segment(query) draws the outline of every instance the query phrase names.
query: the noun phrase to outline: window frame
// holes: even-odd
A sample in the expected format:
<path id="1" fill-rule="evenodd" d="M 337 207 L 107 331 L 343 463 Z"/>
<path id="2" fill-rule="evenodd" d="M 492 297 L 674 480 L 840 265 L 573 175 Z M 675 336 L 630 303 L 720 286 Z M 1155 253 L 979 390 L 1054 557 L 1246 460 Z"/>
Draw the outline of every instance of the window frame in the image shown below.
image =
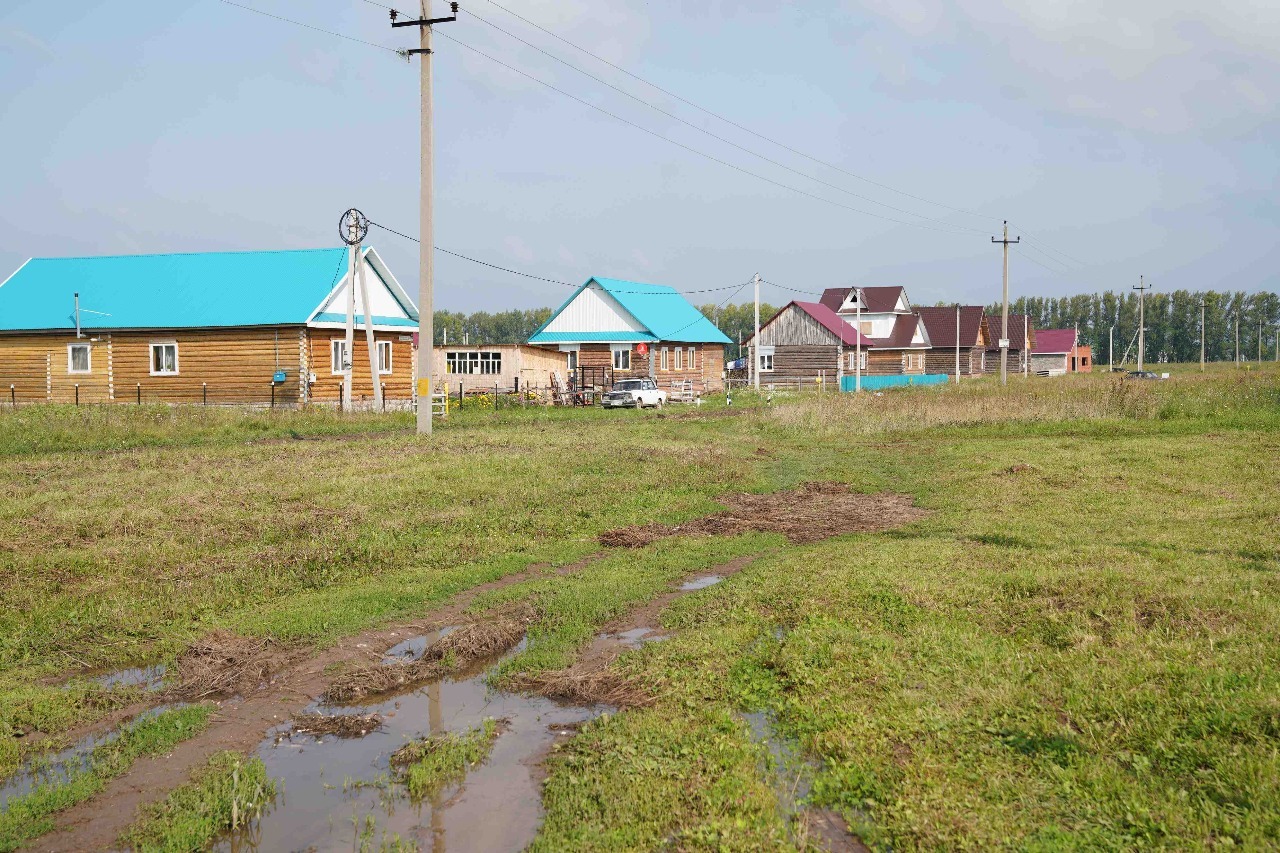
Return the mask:
<path id="1" fill-rule="evenodd" d="M 345 376 L 347 372 L 345 369 L 341 369 L 341 362 L 335 358 L 341 348 L 344 352 L 346 348 L 346 343 L 345 338 L 330 338 L 331 348 L 331 375 L 340 376 Z M 334 369 L 336 363 L 340 369 Z M 348 353 L 348 360 L 353 362 Z"/>
<path id="2" fill-rule="evenodd" d="M 92 373 L 92 348 L 91 344 L 83 342 L 76 342 L 67 344 L 67 373 L 70 375 L 83 375 Z M 82 370 L 74 368 L 73 350 L 83 348 L 86 353 L 86 367 Z"/>
<path id="3" fill-rule="evenodd" d="M 611 363 L 613 371 L 618 372 L 631 372 L 632 368 L 631 345 L 627 344 L 621 345 L 611 345 Z M 625 366 L 620 365 L 619 361 L 625 361 Z"/>
<path id="4" fill-rule="evenodd" d="M 863 373 L 867 370 L 868 360 L 868 351 L 865 347 L 860 349 L 847 352 L 848 359 L 847 360 L 849 371 L 857 371 L 859 367 L 854 365 L 860 360 L 860 369 Z"/>
<path id="5" fill-rule="evenodd" d="M 684 352 L 683 347 L 674 347 L 673 368 L 676 371 L 684 371 Z"/>
<path id="6" fill-rule="evenodd" d="M 660 350 L 660 361 L 659 368 L 661 371 L 666 372 L 670 370 L 669 351 L 669 347 L 662 347 Z"/>
<path id="7" fill-rule="evenodd" d="M 579 361 L 579 350 L 575 349 L 573 350 L 564 351 L 567 358 L 566 364 L 568 371 L 575 371 L 578 369 Z"/>
<path id="8" fill-rule="evenodd" d="M 378 356 L 378 375 L 390 375 L 393 371 L 393 342 L 389 340 L 375 340 L 375 350 Z M 386 355 L 385 368 L 382 356 L 385 347 Z"/>
<path id="9" fill-rule="evenodd" d="M 178 343 L 175 339 L 166 341 L 149 341 L 149 375 L 158 377 L 167 376 L 175 376 L 180 374 L 180 359 Z M 155 370 L 156 361 L 155 356 L 157 348 L 173 347 L 173 370 Z"/>

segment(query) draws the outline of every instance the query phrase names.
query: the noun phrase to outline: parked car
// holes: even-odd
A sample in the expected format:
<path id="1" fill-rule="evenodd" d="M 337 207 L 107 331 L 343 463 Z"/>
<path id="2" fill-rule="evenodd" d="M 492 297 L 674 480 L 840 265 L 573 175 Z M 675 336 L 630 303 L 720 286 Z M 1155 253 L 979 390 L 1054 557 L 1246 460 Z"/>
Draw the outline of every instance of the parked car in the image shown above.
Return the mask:
<path id="1" fill-rule="evenodd" d="M 630 408 L 661 407 L 667 402 L 668 396 L 666 392 L 658 388 L 652 379 L 631 379 L 615 382 L 611 390 L 603 396 L 602 403 L 605 408 Z"/>

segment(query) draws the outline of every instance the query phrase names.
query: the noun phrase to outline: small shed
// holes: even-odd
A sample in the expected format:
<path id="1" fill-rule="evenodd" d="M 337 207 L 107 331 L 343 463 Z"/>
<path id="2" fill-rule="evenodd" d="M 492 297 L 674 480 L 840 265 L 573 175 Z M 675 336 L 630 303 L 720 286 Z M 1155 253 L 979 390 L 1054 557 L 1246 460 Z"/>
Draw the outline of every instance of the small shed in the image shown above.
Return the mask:
<path id="1" fill-rule="evenodd" d="M 984 372 L 986 351 L 991 339 L 983 307 L 977 306 L 919 308 L 916 312 L 926 327 L 932 347 L 926 354 L 926 373 L 956 375 L 958 359 L 960 375 L 980 375 Z"/>
<path id="2" fill-rule="evenodd" d="M 1032 353 L 1031 371 L 1041 375 L 1061 375 L 1071 372 L 1092 372 L 1092 356 L 1090 347 L 1080 345 L 1076 329 L 1047 329 L 1038 331 Z"/>
<path id="3" fill-rule="evenodd" d="M 454 394 L 460 391 L 464 394 L 485 390 L 503 392 L 550 388 L 552 372 L 564 371 L 564 360 L 558 353 L 539 347 L 522 344 L 473 345 L 451 345 L 434 346 L 434 388 Z"/>

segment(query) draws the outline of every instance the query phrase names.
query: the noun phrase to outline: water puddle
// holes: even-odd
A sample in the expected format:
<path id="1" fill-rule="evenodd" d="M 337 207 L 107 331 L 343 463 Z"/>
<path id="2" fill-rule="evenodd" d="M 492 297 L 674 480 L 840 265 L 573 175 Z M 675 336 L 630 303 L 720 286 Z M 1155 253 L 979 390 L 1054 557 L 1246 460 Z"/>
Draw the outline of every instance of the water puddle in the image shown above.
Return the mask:
<path id="1" fill-rule="evenodd" d="M 130 668 L 109 673 L 92 678 L 94 682 L 108 689 L 123 687 L 140 687 L 149 692 L 160 690 L 163 685 L 166 667 L 163 663 L 150 666 Z"/>
<path id="2" fill-rule="evenodd" d="M 683 591 L 693 591 L 703 589 L 711 586 L 723 580 L 722 576 L 713 574 L 696 578 L 683 584 L 680 589 Z"/>
<path id="3" fill-rule="evenodd" d="M 810 792 L 815 770 L 814 765 L 803 757 L 795 743 L 779 734 L 769 714 L 765 712 L 756 712 L 743 715 L 749 727 L 753 742 L 765 745 L 769 756 L 767 768 L 772 779 L 779 810 L 789 826 L 793 825 L 795 818 L 801 811 Z"/>
<path id="4" fill-rule="evenodd" d="M 65 749 L 53 754 L 37 756 L 26 763 L 0 786 L 0 810 L 6 809 L 11 800 L 25 795 L 39 787 L 63 784 L 75 775 L 89 768 L 93 750 L 99 746 L 116 740 L 121 732 L 119 728 L 114 730 L 85 737 Z M 131 725 L 182 705 L 165 705 L 140 713 L 125 725 Z"/>
<path id="5" fill-rule="evenodd" d="M 431 634 L 412 636 L 394 645 L 385 652 L 382 663 L 392 663 L 418 660 L 423 654 L 427 646 L 436 639 L 441 638 L 457 630 L 459 626 L 449 626 Z"/>
<path id="6" fill-rule="evenodd" d="M 608 632 L 597 635 L 597 639 L 604 640 L 613 640 L 633 649 L 638 649 L 649 643 L 660 642 L 669 639 L 669 635 L 660 633 L 658 629 L 647 626 L 642 626 L 625 631 L 613 633 Z"/>
<path id="7" fill-rule="evenodd" d="M 393 845 L 395 839 L 423 850 L 521 850 L 533 840 L 542 818 L 538 763 L 554 744 L 605 711 L 605 707 L 566 706 L 546 699 L 496 691 L 485 683 L 488 666 L 483 666 L 381 701 L 349 706 L 313 704 L 309 713 L 378 715 L 382 725 L 361 737 L 342 739 L 330 735 L 314 736 L 292 730 L 291 722 L 271 732 L 258 750 L 269 775 L 282 783 L 274 804 L 252 828 L 224 838 L 215 848 L 219 851 L 373 849 Z M 452 785 L 431 799 L 414 803 L 393 776 L 389 756 L 408 741 L 439 733 L 466 733 L 490 718 L 506 722 L 486 762 L 470 768 L 463 783 Z M 441 635 L 427 635 L 424 647 Z"/>

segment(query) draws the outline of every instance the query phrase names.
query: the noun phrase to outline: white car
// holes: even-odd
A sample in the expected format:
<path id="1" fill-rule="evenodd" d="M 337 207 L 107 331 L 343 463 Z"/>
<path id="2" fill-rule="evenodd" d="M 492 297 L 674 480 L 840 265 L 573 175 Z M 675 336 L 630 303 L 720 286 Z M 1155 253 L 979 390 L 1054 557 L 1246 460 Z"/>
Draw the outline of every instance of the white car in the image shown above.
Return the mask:
<path id="1" fill-rule="evenodd" d="M 603 395 L 602 403 L 605 408 L 631 408 L 660 407 L 666 404 L 668 397 L 667 392 L 660 390 L 652 379 L 630 379 L 616 382 L 610 391 Z"/>

